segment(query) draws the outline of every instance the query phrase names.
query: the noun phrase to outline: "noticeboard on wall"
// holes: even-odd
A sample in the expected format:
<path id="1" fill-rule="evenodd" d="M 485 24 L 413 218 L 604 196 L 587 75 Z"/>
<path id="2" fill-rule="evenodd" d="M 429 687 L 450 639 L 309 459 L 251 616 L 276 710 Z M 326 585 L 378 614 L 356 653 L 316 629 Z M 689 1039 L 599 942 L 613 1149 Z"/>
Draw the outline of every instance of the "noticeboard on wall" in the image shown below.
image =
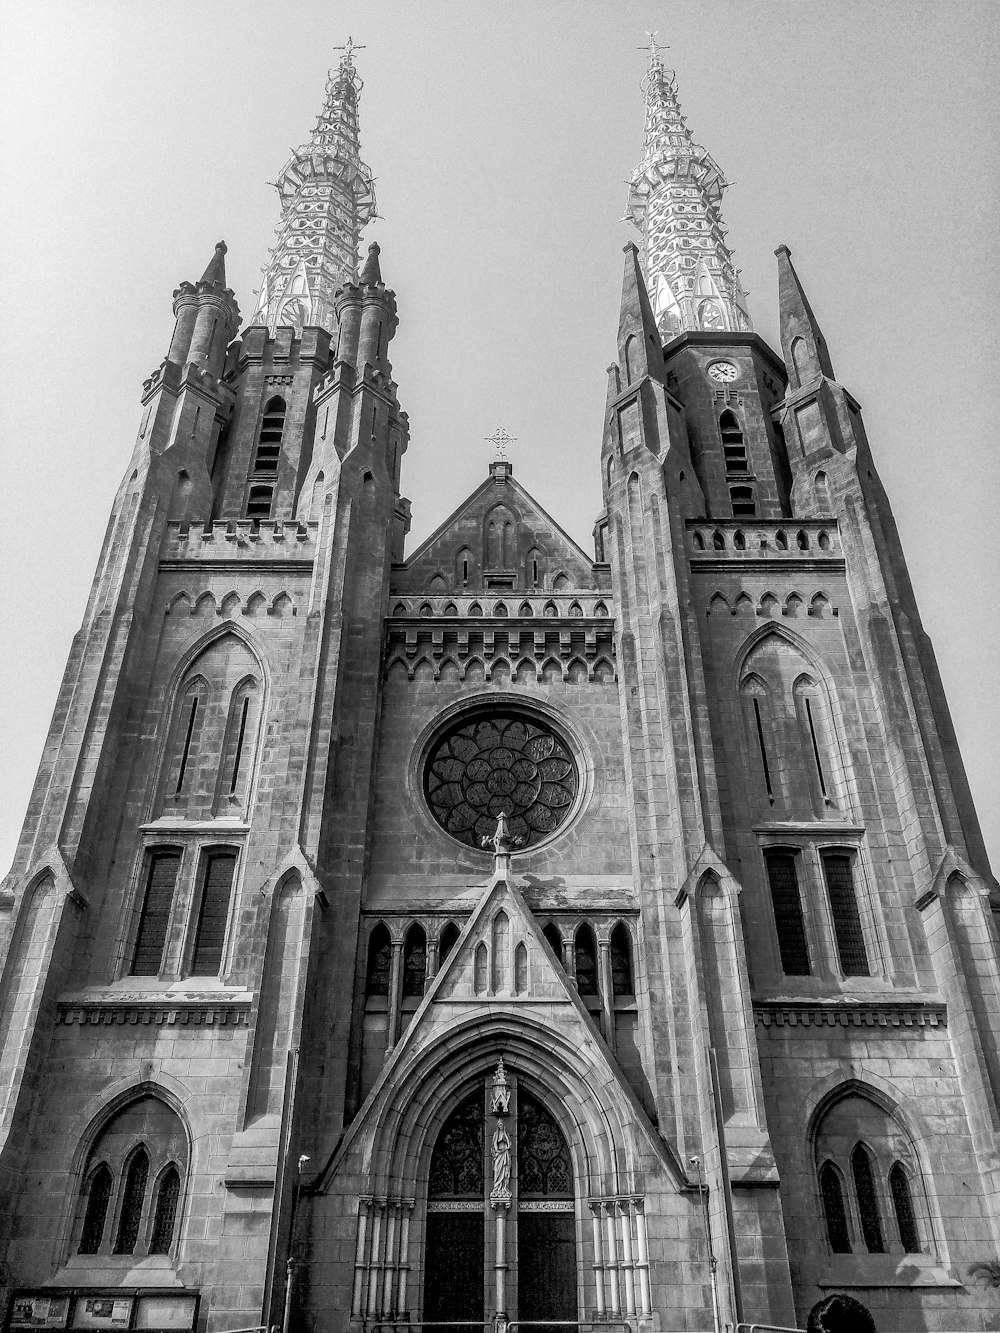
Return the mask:
<path id="1" fill-rule="evenodd" d="M 9 1333 L 36 1333 L 40 1330 L 64 1330 L 68 1333 L 164 1333 L 192 1333 L 197 1317 L 198 1293 L 178 1291 L 133 1291 L 126 1293 L 119 1291 L 72 1291 L 68 1293 L 23 1291 L 15 1294 L 10 1308 Z"/>

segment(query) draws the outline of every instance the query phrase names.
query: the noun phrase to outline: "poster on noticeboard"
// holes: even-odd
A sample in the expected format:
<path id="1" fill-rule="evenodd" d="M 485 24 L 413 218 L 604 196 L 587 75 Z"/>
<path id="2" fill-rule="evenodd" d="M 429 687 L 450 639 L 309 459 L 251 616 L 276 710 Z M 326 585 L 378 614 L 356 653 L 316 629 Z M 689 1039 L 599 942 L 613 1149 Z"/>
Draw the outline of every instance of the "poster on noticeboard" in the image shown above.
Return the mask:
<path id="1" fill-rule="evenodd" d="M 12 1303 L 10 1325 L 11 1330 L 39 1329 L 65 1329 L 68 1319 L 70 1297 L 66 1296 L 56 1296 L 26 1293 L 18 1293 L 14 1298 Z"/>
<path id="2" fill-rule="evenodd" d="M 125 1330 L 129 1328 L 134 1301 L 134 1297 L 100 1296 L 78 1296 L 75 1302 L 73 1316 L 73 1328 L 105 1330 Z"/>

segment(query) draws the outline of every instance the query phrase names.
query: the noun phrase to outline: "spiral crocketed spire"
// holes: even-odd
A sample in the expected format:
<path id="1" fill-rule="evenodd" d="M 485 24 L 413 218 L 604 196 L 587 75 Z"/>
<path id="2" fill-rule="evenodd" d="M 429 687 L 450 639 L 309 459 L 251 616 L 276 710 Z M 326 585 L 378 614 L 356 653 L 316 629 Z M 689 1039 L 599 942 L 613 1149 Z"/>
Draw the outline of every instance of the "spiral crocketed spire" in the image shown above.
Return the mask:
<path id="1" fill-rule="evenodd" d="M 743 292 L 725 236 L 720 204 L 727 183 L 719 166 L 705 149 L 695 143 L 680 108 L 674 71 L 665 68 L 654 38 L 650 36 L 650 62 L 642 85 L 645 93 L 644 153 L 631 178 L 625 216 L 640 229 L 646 282 L 661 335 L 666 339 L 686 330 L 741 331 L 751 329 Z"/>
<path id="2" fill-rule="evenodd" d="M 372 172 L 360 159 L 358 105 L 362 84 L 352 54 L 358 49 L 349 37 L 337 70 L 329 73 L 325 102 L 309 142 L 295 150 L 276 181 L 283 213 L 277 230 L 278 238 L 265 269 L 252 324 L 266 324 L 272 332 L 279 325 L 292 325 L 299 333 L 304 325 L 319 326 L 334 334 L 337 324 L 333 296 L 342 283 L 356 275 L 361 228 L 377 214 Z"/>

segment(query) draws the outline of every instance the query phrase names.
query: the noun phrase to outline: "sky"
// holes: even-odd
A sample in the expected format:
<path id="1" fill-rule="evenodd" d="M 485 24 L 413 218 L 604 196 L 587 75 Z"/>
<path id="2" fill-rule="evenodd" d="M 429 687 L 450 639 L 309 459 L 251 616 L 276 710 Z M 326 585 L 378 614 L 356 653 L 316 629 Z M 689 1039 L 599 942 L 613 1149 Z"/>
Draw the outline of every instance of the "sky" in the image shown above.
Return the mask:
<path id="1" fill-rule="evenodd" d="M 842 0 L 542 0 L 514 2 L 247 0 L 2 0 L 0 15 L 5 52 L 0 91 L 0 455 L 6 503 L 0 545 L 0 873 L 9 865 L 73 634 L 80 624 L 112 500 L 139 428 L 141 382 L 164 356 L 172 330 L 171 295 L 181 280 L 196 280 L 224 237 L 229 279 L 247 319 L 279 213 L 272 179 L 315 123 L 328 70 L 349 33 L 360 45 L 362 154 L 374 171 L 381 217 L 365 235 L 380 242 L 383 278 L 397 293 L 401 324 L 389 351 L 412 432 L 402 483 L 414 506 L 411 550 L 483 479 L 492 451 L 483 440 L 501 424 L 512 434 L 515 476 L 586 550 L 601 502 L 599 460 L 607 366 L 614 354 L 623 259 L 625 183 L 641 151 L 645 32 L 668 45 L 688 123 L 732 181 L 723 208 L 757 333 L 778 346 L 774 247 L 788 243 L 842 382 L 861 403 L 874 456 L 892 503 L 925 627 L 932 637 L 995 869 L 1000 865 L 1000 754 L 998 567 L 998 304 L 1000 4 L 967 0 L 875 4 Z"/>

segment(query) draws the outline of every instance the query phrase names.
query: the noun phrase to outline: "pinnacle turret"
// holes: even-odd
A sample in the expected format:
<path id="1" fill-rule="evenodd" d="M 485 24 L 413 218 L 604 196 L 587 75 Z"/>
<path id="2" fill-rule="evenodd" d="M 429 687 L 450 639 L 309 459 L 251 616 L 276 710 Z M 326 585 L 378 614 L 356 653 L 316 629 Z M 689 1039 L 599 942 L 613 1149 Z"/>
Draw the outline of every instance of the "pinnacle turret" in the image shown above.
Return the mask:
<path id="1" fill-rule="evenodd" d="M 358 103 L 363 84 L 354 64 L 353 53 L 357 48 L 349 37 L 336 72 L 330 71 L 324 103 L 309 141 L 297 149 L 276 180 L 282 212 L 277 241 L 265 270 L 252 323 L 267 325 L 272 332 L 278 325 L 291 324 L 299 333 L 306 324 L 321 327 L 332 333 L 337 330 L 334 295 L 343 282 L 353 280 L 357 270 L 361 228 L 377 214 L 372 173 L 360 158 Z"/>
<path id="2" fill-rule="evenodd" d="M 643 83 L 645 98 L 644 152 L 630 182 L 625 216 L 640 230 L 647 285 L 660 332 L 665 339 L 687 330 L 749 331 L 751 326 L 739 277 L 725 239 L 720 203 L 727 183 L 717 163 L 705 149 L 695 143 L 680 108 L 674 72 L 664 67 L 655 40 L 650 36 L 650 62 Z"/>
<path id="3" fill-rule="evenodd" d="M 366 261 L 359 280 L 359 286 L 376 286 L 382 282 L 379 259 L 380 248 L 377 242 L 373 242 L 369 247 Z"/>
<path id="4" fill-rule="evenodd" d="M 225 241 L 221 241 L 216 244 L 214 254 L 200 280 L 201 283 L 214 284 L 226 288 L 225 256 L 227 252 L 227 247 Z"/>
<path id="5" fill-rule="evenodd" d="M 836 379 L 825 340 L 791 261 L 791 251 L 784 243 L 774 251 L 778 261 L 780 328 L 782 351 L 792 390 L 796 390 L 824 376 Z"/>

